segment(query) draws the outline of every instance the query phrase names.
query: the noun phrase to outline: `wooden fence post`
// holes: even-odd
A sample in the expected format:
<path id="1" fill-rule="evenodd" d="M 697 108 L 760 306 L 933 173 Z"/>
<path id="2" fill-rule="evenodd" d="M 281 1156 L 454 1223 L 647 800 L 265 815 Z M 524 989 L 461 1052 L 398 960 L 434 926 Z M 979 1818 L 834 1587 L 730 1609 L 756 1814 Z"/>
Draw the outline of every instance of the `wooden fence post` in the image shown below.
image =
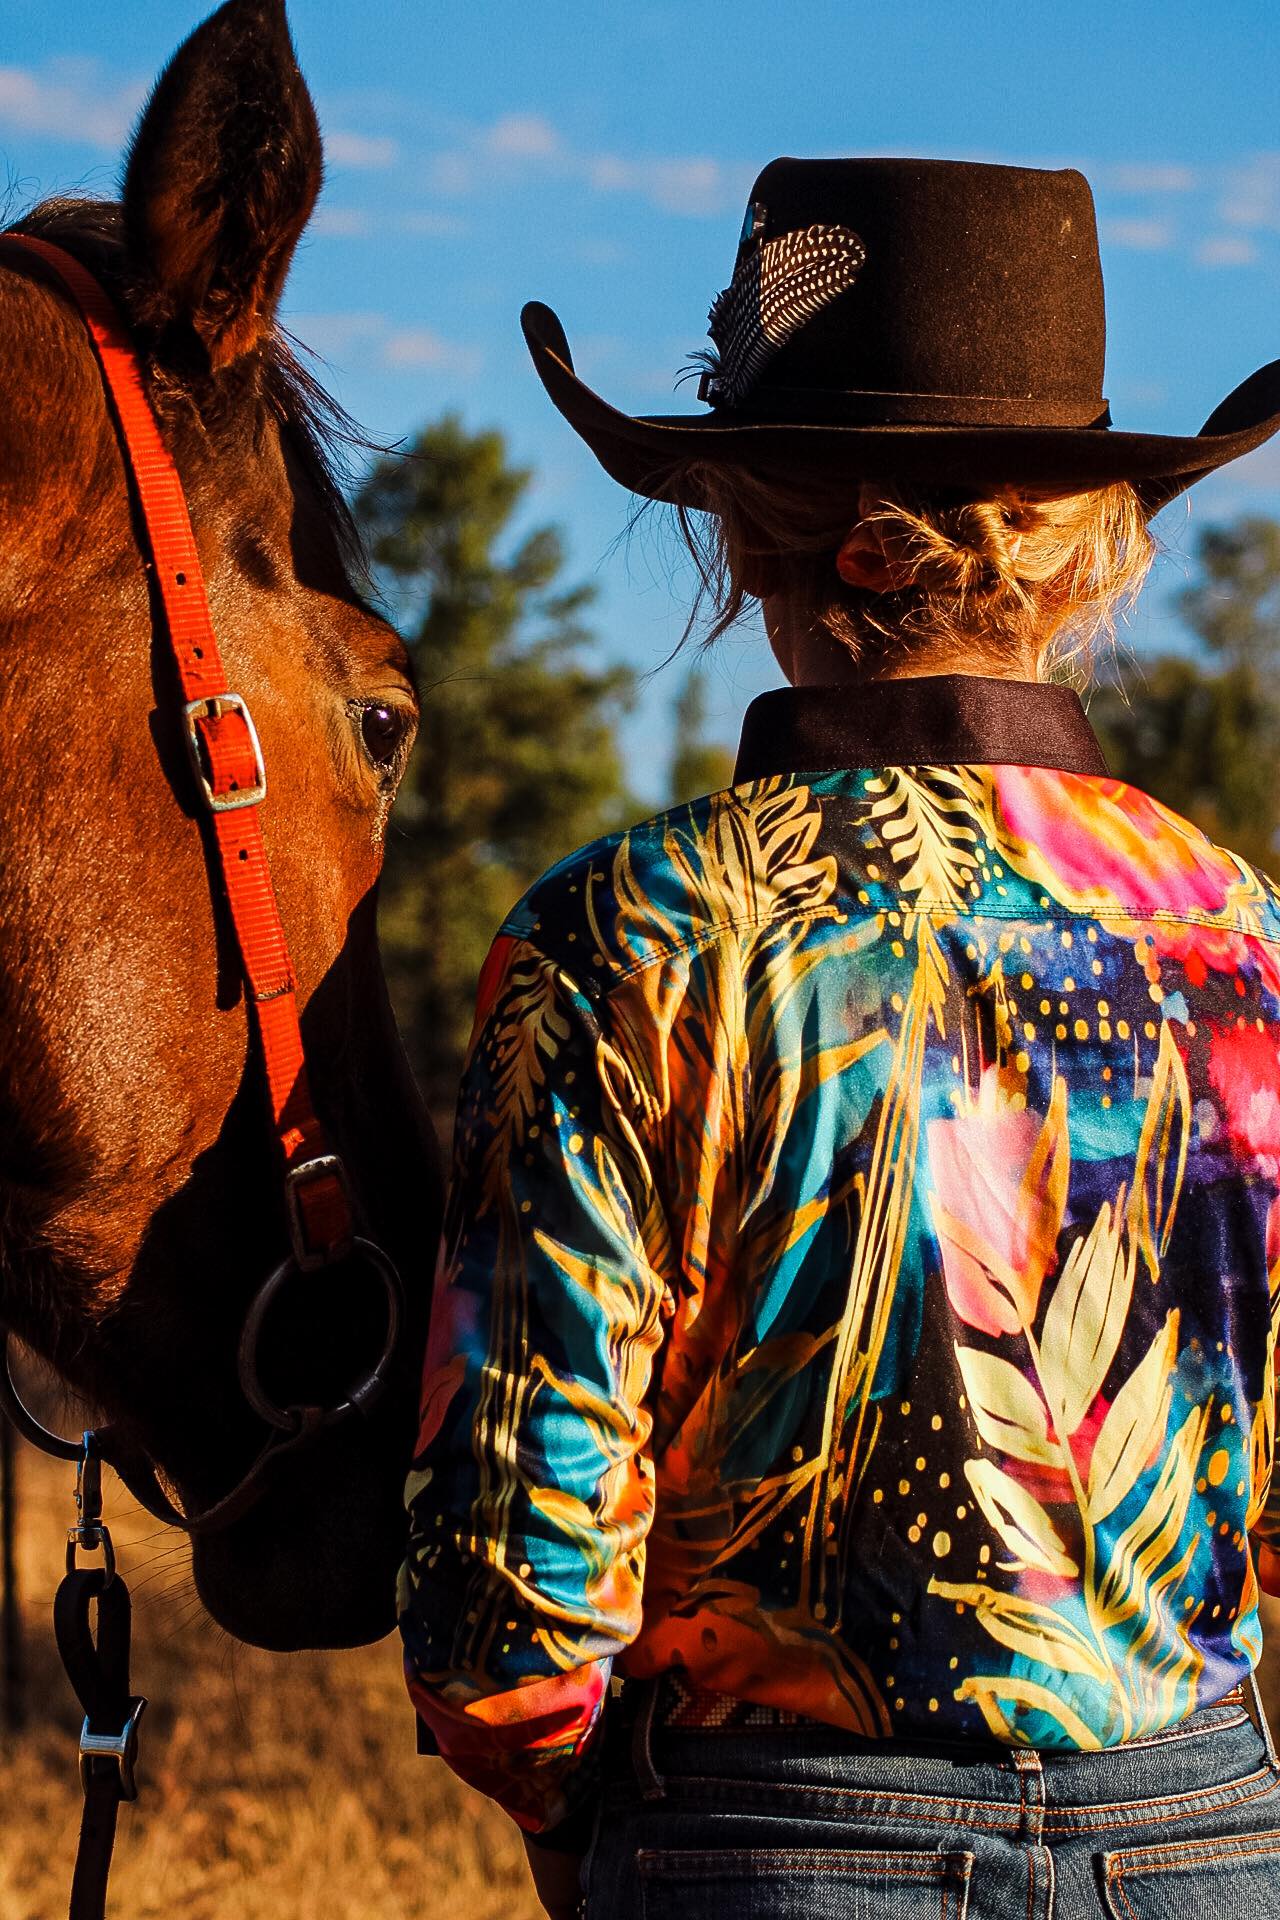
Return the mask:
<path id="1" fill-rule="evenodd" d="M 0 1414 L 0 1668 L 3 1678 L 3 1716 L 6 1727 L 17 1732 L 26 1722 L 26 1678 L 22 1613 L 17 1562 L 18 1486 L 17 1439 L 9 1420 Z"/>

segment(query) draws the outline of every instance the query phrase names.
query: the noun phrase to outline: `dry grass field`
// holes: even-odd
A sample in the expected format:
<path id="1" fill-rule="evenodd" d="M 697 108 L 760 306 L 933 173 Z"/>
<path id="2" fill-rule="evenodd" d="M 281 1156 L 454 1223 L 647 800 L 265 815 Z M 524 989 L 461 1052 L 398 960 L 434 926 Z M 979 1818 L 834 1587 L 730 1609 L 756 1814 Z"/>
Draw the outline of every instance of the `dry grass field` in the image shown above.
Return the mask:
<path id="1" fill-rule="evenodd" d="M 517 1836 L 503 1816 L 455 1782 L 441 1763 L 416 1757 L 394 1640 L 353 1654 L 276 1657 L 233 1645 L 209 1625 L 192 1597 L 183 1548 L 145 1516 L 129 1516 L 117 1488 L 108 1510 L 135 1600 L 134 1685 L 153 1701 L 143 1724 L 140 1802 L 123 1809 L 113 1880 L 112 1913 L 133 1920 L 490 1920 L 532 1920 L 537 1913 Z M 52 1648 L 47 1609 L 60 1569 L 71 1471 L 24 1451 L 22 1458 L 22 1571 L 30 1665 L 28 1730 L 6 1738 L 0 1766 L 0 1913 L 2 1920 L 58 1920 L 64 1911 L 80 1804 L 74 1753 L 78 1718 Z M 1270 1619 L 1274 1648 L 1264 1669 L 1273 1723 L 1280 1727 L 1280 1604 Z"/>
<path id="2" fill-rule="evenodd" d="M 281 1657 L 234 1645 L 209 1624 L 192 1596 L 184 1546 L 131 1505 L 109 1476 L 107 1514 L 135 1601 L 133 1687 L 151 1698 L 142 1729 L 141 1799 L 122 1809 L 109 1912 L 123 1920 L 420 1920 L 530 1920 L 538 1914 L 516 1830 L 491 1805 L 458 1784 L 440 1762 L 418 1757 L 395 1639 L 355 1653 Z M 28 1729 L 20 1737 L 0 1734 L 0 1915 L 3 1920 L 59 1920 L 65 1909 L 80 1808 L 75 1756 L 79 1717 L 53 1650 L 48 1608 L 61 1568 L 72 1469 L 22 1451 L 22 1576 L 30 1668 Z"/>

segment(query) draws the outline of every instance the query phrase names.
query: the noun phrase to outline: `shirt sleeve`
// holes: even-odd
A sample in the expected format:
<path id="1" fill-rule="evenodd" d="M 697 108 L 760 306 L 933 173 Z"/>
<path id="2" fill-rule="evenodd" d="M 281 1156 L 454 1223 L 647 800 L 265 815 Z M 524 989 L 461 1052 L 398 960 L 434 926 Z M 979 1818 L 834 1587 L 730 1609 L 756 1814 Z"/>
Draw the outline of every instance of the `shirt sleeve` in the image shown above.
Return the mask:
<path id="1" fill-rule="evenodd" d="M 589 1749 L 608 1685 L 611 1660 L 639 1631 L 645 1543 L 654 1505 L 646 1394 L 669 1297 L 660 1273 L 664 1228 L 638 1129 L 643 1104 L 635 1080 L 588 994 L 525 939 L 502 933 L 486 961 L 457 1114 L 451 1178 L 424 1375 L 421 1431 L 406 1494 L 412 1526 L 399 1603 L 410 1694 L 444 1758 L 464 1780 L 496 1799 L 522 1827 L 537 1833 L 570 1817 L 590 1791 Z"/>

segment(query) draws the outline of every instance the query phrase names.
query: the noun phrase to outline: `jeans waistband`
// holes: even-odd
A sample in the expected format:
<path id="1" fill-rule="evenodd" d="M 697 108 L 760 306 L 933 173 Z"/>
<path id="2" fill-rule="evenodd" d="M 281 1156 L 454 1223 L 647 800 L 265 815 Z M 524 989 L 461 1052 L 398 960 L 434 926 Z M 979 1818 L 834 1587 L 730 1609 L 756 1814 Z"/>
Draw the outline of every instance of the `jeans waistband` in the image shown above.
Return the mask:
<path id="1" fill-rule="evenodd" d="M 623 1689 L 621 1717 L 629 1721 L 643 1713 L 650 1726 L 703 1734 L 756 1732 L 825 1737 L 862 1744 L 863 1736 L 851 1734 L 836 1726 L 792 1710 L 697 1686 L 677 1671 L 670 1670 L 649 1681 L 627 1681 Z M 1182 1721 L 1118 1745 L 1133 1748 L 1187 1736 L 1201 1725 L 1210 1727 L 1221 1719 L 1223 1709 L 1235 1707 L 1246 1712 L 1267 1738 L 1253 1674 L 1214 1701 L 1204 1703 Z M 975 1743 L 971 1736 L 941 1734 L 929 1746 L 962 1746 L 971 1750 Z M 999 1742 L 979 1740 L 976 1744 L 999 1748 Z"/>
<path id="2" fill-rule="evenodd" d="M 981 1820 L 1004 1832 L 1031 1808 L 1057 1831 L 1120 1828 L 1130 1819 L 1158 1828 L 1174 1799 L 1186 1813 L 1211 1812 L 1242 1797 L 1280 1796 L 1280 1769 L 1252 1674 L 1214 1701 L 1166 1728 L 1105 1748 L 1036 1749 L 982 1738 L 864 1738 L 812 1718 L 737 1725 L 725 1720 L 696 1726 L 671 1722 L 670 1713 L 690 1710 L 691 1688 L 675 1689 L 668 1677 L 627 1683 L 613 1710 L 604 1753 L 606 1787 L 649 1803 L 676 1793 L 688 1802 L 727 1808 L 780 1806 L 909 1821 L 936 1814 L 963 1823 Z"/>

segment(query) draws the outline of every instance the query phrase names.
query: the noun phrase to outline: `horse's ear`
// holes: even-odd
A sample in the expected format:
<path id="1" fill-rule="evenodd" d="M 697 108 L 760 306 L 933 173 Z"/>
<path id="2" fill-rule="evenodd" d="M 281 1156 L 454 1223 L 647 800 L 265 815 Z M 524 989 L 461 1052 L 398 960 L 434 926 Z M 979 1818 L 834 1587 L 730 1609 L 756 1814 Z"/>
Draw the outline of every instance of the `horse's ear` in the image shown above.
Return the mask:
<path id="1" fill-rule="evenodd" d="M 194 332 L 216 371 L 251 351 L 269 331 L 294 248 L 313 208 L 322 180 L 322 146 L 313 102 L 296 63 L 283 0 L 228 0 L 182 45 L 160 77 L 137 127 L 127 164 L 123 197 L 136 319 L 176 348 Z"/>

